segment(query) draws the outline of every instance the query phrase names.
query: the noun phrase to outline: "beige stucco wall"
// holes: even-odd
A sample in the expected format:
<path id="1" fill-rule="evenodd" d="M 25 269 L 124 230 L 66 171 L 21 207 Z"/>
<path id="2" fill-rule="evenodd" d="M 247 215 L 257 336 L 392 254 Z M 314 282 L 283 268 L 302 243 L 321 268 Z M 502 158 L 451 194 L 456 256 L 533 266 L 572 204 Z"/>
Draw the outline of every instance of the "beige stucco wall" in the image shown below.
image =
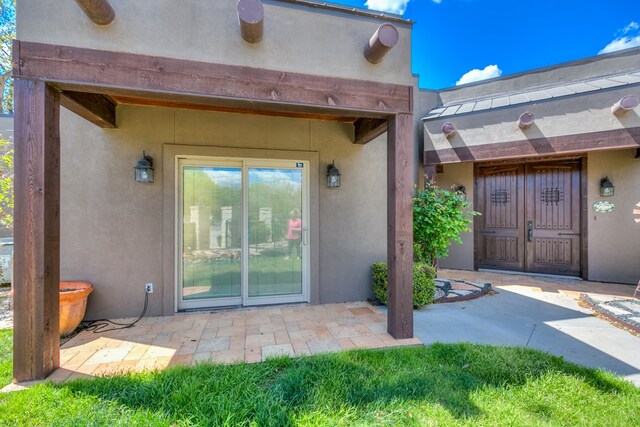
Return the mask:
<path id="1" fill-rule="evenodd" d="M 185 152 L 203 146 L 205 152 L 215 153 L 217 147 L 269 150 L 274 155 L 288 156 L 292 151 L 306 153 L 317 160 L 311 164 L 319 196 L 316 205 L 316 229 L 318 238 L 317 277 L 311 284 L 312 302 L 321 303 L 361 299 L 370 296 L 370 264 L 386 257 L 386 134 L 364 146 L 353 145 L 353 127 L 343 123 L 162 108 L 120 106 L 118 110 L 118 128 L 113 130 L 99 128 L 62 108 L 61 116 L 61 279 L 89 280 L 97 286 L 89 301 L 87 318 L 134 316 L 140 313 L 144 297 L 143 287 L 146 282 L 155 283 L 155 292 L 150 295 L 149 315 L 172 314 L 172 305 L 163 303 L 173 298 L 173 284 L 165 286 L 165 266 L 174 262 L 163 246 L 165 199 L 173 196 L 172 184 L 163 181 L 163 153 L 169 145 L 185 145 Z M 154 158 L 156 181 L 150 185 L 136 184 L 133 178 L 133 169 L 143 149 Z M 333 160 L 342 173 L 342 188 L 328 190 L 325 185 L 326 165 Z"/>
<path id="2" fill-rule="evenodd" d="M 588 154 L 588 251 L 589 279 L 634 284 L 640 280 L 640 223 L 635 223 L 634 218 L 640 218 L 640 215 L 633 215 L 634 204 L 640 203 L 640 159 L 635 158 L 635 150 L 617 150 Z M 599 197 L 600 179 L 607 175 L 615 187 L 615 195 L 611 197 Z M 593 210 L 593 204 L 601 199 L 614 203 L 616 209 L 611 213 L 598 213 Z"/>
<path id="3" fill-rule="evenodd" d="M 640 59 L 640 47 L 620 52 L 612 53 L 570 62 L 559 65 L 514 74 L 490 80 L 472 83 L 440 91 L 440 94 L 444 105 L 464 100 L 490 97 L 502 94 L 507 94 L 544 86 L 555 85 L 622 73 L 630 69 L 637 69 Z"/>
<path id="4" fill-rule="evenodd" d="M 473 206 L 474 201 L 473 164 L 470 163 L 445 165 L 443 173 L 436 174 L 436 182 L 439 187 L 450 191 L 454 185 L 464 185 L 466 189 L 467 200 Z M 464 244 L 452 243 L 450 247 L 448 256 L 438 261 L 439 266 L 445 268 L 451 268 L 467 270 L 474 270 L 474 254 L 473 223 L 470 232 L 465 232 L 460 235 Z"/>
<path id="5" fill-rule="evenodd" d="M 240 35 L 235 0 L 110 0 L 116 14 L 115 22 L 106 27 L 97 27 L 89 21 L 74 1 L 46 0 L 20 0 L 17 5 L 17 36 L 19 40 L 179 58 L 213 63 L 230 64 L 318 75 L 380 81 L 411 85 L 411 28 L 409 24 L 394 23 L 400 34 L 399 42 L 380 64 L 373 65 L 366 61 L 362 53 L 365 44 L 383 21 L 376 19 L 275 1 L 265 1 L 264 40 L 254 45 L 244 42 Z"/>
<path id="6" fill-rule="evenodd" d="M 610 107 L 625 95 L 634 94 L 640 97 L 640 84 L 630 87 L 600 92 L 593 94 L 566 97 L 544 102 L 532 103 L 501 109 L 424 121 L 424 142 L 427 150 L 438 150 L 524 140 L 636 127 L 640 127 L 640 106 L 622 116 L 612 115 Z M 522 130 L 516 124 L 519 114 L 530 110 L 535 116 L 535 122 L 530 128 Z M 443 124 L 448 121 L 453 123 L 458 131 L 456 135 L 448 139 L 443 134 L 441 130 Z"/>

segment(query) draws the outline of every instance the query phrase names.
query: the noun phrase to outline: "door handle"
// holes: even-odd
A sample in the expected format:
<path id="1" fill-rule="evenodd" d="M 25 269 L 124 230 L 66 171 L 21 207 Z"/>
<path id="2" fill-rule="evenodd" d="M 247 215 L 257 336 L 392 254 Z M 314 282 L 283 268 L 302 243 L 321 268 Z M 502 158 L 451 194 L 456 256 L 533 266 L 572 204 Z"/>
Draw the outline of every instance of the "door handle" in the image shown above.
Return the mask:
<path id="1" fill-rule="evenodd" d="M 481 231 L 478 233 L 483 234 L 496 234 L 496 231 Z"/>
<path id="2" fill-rule="evenodd" d="M 578 236 L 581 234 L 579 233 L 567 233 L 559 232 L 558 235 L 561 236 Z"/>
<path id="3" fill-rule="evenodd" d="M 533 223 L 532 221 L 528 221 L 527 224 L 527 239 L 530 243 L 533 239 Z"/>
<path id="4" fill-rule="evenodd" d="M 303 245 L 307 245 L 308 243 L 308 227 L 304 227 L 303 230 Z"/>

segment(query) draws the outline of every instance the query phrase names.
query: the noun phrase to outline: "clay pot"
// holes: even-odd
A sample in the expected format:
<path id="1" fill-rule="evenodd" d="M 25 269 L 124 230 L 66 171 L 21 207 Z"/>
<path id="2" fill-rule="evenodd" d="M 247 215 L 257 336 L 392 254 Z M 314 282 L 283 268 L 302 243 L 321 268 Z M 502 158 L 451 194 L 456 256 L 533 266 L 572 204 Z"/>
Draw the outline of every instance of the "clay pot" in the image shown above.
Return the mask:
<path id="1" fill-rule="evenodd" d="M 60 326 L 60 336 L 63 337 L 73 332 L 83 319 L 86 308 L 88 295 L 93 291 L 93 286 L 90 282 L 72 281 L 61 281 L 59 297 L 60 311 L 59 328 Z"/>

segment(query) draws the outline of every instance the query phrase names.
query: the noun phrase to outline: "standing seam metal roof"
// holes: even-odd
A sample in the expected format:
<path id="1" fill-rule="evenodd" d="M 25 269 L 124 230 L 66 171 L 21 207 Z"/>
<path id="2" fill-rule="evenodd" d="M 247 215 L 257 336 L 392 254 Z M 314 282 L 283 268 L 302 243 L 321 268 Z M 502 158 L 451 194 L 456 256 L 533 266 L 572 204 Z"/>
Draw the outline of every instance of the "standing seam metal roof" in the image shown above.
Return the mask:
<path id="1" fill-rule="evenodd" d="M 538 101 L 571 96 L 626 86 L 640 84 L 640 69 L 624 73 L 556 85 L 527 88 L 521 91 L 506 95 L 502 94 L 491 98 L 482 98 L 463 101 L 458 101 L 432 109 L 422 120 L 431 120 L 480 111 L 485 111 L 515 105 Z"/>

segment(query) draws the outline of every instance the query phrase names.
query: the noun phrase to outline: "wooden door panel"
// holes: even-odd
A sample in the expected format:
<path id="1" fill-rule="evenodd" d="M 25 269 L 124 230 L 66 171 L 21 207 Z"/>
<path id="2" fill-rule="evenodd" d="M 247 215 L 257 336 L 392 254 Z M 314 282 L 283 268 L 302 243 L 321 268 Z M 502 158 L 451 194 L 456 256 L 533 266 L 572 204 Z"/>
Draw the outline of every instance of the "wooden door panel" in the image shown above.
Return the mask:
<path id="1" fill-rule="evenodd" d="M 524 195 L 522 190 L 524 186 L 524 168 L 521 164 L 507 166 L 485 167 L 479 168 L 478 184 L 479 204 L 478 210 L 483 214 L 477 219 L 478 231 L 478 264 L 480 268 L 489 268 L 519 270 L 524 269 L 524 244 L 523 240 L 524 232 Z"/>
<path id="2" fill-rule="evenodd" d="M 555 164 L 530 164 L 526 166 L 526 204 L 527 236 L 525 249 L 526 257 L 525 271 L 559 274 L 580 275 L 580 172 L 578 163 Z"/>

